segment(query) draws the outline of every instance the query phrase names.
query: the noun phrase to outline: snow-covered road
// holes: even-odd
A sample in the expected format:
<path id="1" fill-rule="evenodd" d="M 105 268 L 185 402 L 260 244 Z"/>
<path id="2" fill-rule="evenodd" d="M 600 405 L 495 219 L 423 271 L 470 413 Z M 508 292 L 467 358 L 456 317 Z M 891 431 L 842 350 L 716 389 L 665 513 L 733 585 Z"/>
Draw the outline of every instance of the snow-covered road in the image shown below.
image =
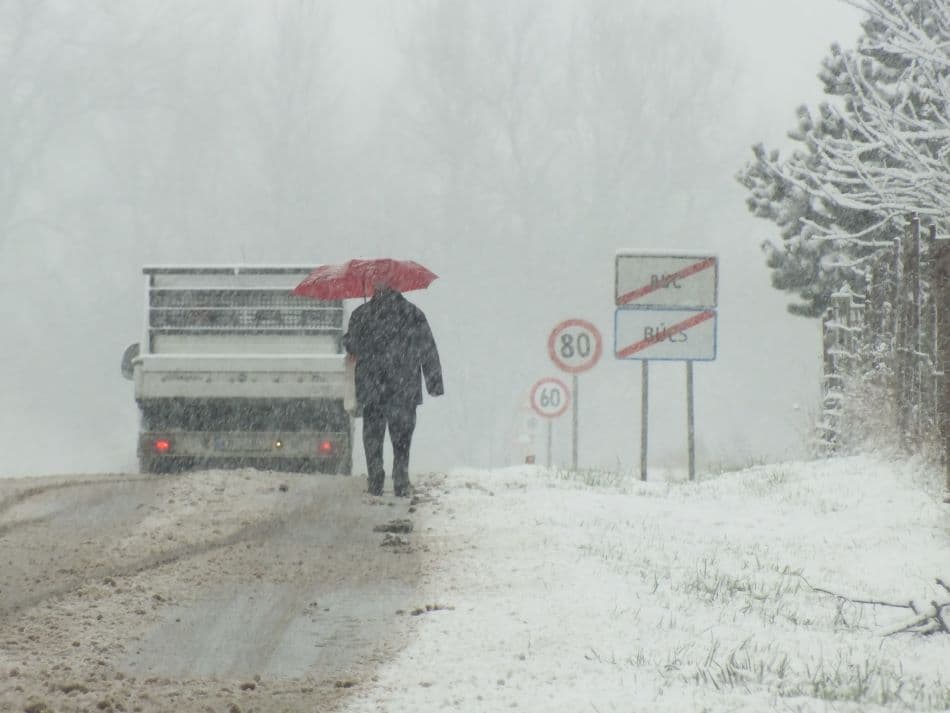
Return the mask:
<path id="1" fill-rule="evenodd" d="M 0 480 L 0 540 L 4 564 L 0 595 L 0 710 L 20 711 L 43 704 L 51 711 L 124 710 L 128 711 L 255 710 L 259 711 L 328 710 L 357 682 L 365 680 L 406 641 L 409 617 L 398 613 L 426 604 L 417 598 L 421 561 L 418 550 L 406 544 L 382 546 L 387 535 L 373 528 L 407 516 L 408 501 L 365 496 L 362 479 L 265 473 L 212 471 L 168 477 L 110 476 Z"/>
<path id="2" fill-rule="evenodd" d="M 212 471 L 165 478 L 118 476 L 0 481 L 0 538 L 5 572 L 0 587 L 0 710 L 71 711 L 345 711 L 349 713 L 431 711 L 707 711 L 950 711 L 950 635 L 885 634 L 912 616 L 909 609 L 858 603 L 858 599 L 917 604 L 950 599 L 935 580 L 950 581 L 950 506 L 941 502 L 940 479 L 920 463 L 860 457 L 764 466 L 687 483 L 675 479 L 646 483 L 612 473 L 551 471 L 534 467 L 418 476 L 415 502 L 365 496 L 362 479 Z M 411 518 L 412 532 L 391 534 L 373 528 Z"/>

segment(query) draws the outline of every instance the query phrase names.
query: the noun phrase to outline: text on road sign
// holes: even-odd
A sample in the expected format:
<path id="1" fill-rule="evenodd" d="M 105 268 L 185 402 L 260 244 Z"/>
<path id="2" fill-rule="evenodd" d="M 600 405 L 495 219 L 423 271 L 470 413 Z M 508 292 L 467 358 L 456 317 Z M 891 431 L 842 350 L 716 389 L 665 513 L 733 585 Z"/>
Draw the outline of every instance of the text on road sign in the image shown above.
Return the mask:
<path id="1" fill-rule="evenodd" d="M 711 360 L 716 357 L 716 312 L 712 310 L 640 310 L 618 309 L 615 316 L 615 356 L 620 359 Z"/>
<path id="2" fill-rule="evenodd" d="M 615 302 L 618 307 L 675 308 L 706 309 L 715 307 L 717 302 L 718 259 L 714 256 L 676 255 L 661 255 L 653 253 L 621 253 L 616 256 L 615 271 Z"/>

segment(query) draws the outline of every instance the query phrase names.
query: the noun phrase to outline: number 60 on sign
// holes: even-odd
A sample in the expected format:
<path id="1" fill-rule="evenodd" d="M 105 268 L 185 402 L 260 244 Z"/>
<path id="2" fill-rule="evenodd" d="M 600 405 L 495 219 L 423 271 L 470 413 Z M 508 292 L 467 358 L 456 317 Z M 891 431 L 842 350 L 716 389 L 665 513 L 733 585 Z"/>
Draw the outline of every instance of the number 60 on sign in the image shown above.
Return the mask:
<path id="1" fill-rule="evenodd" d="M 530 393 L 530 402 L 532 408 L 540 417 L 552 419 L 559 417 L 567 410 L 570 404 L 570 392 L 567 386 L 560 380 L 552 377 L 548 377 L 539 380 L 533 386 Z"/>

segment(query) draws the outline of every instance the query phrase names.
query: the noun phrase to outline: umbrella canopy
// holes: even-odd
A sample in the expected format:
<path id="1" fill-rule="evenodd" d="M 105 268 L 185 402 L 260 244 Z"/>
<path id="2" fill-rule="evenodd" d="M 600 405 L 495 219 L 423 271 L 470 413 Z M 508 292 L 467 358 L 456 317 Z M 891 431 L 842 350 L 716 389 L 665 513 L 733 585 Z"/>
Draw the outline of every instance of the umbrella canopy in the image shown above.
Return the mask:
<path id="1" fill-rule="evenodd" d="M 293 294 L 323 300 L 332 300 L 370 296 L 373 292 L 374 286 L 381 284 L 398 291 L 403 292 L 425 288 L 438 276 L 414 261 L 382 258 L 378 259 L 354 259 L 340 264 L 319 266 L 294 288 Z"/>

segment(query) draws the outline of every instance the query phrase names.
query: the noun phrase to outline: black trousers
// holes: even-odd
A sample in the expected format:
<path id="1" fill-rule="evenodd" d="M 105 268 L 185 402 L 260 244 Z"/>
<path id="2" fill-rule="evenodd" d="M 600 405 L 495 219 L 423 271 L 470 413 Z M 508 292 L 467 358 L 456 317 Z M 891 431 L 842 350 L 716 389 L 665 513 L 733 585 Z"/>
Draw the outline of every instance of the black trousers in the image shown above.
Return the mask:
<path id="1" fill-rule="evenodd" d="M 409 485 L 408 466 L 412 437 L 416 423 L 416 405 L 366 405 L 363 410 L 363 441 L 368 473 L 368 492 L 376 494 L 381 494 L 385 477 L 383 458 L 383 449 L 385 432 L 388 425 L 393 451 L 393 467 L 392 478 L 396 494 L 406 490 Z"/>

